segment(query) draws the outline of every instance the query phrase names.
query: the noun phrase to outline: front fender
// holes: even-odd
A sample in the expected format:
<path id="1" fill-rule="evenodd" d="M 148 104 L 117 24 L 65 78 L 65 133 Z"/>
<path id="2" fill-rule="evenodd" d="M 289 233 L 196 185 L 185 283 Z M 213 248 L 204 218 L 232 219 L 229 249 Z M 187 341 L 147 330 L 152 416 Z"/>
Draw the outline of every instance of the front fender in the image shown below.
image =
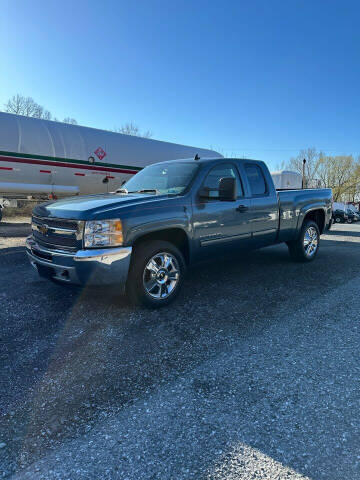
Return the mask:
<path id="1" fill-rule="evenodd" d="M 171 229 L 180 229 L 184 231 L 189 238 L 191 232 L 190 223 L 187 218 L 183 218 L 176 219 L 172 218 L 170 219 L 164 219 L 155 221 L 151 220 L 135 226 L 129 229 L 126 236 L 126 244 L 130 245 L 134 243 L 136 240 L 145 235 Z"/>

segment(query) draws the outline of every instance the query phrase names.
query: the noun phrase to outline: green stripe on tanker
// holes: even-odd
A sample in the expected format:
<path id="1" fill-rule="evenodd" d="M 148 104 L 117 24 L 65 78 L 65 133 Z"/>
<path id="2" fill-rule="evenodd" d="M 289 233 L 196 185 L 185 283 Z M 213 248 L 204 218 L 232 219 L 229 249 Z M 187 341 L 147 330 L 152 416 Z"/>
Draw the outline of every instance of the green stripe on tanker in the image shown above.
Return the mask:
<path id="1" fill-rule="evenodd" d="M 61 157 L 56 157 L 40 155 L 21 153 L 2 151 L 0 151 L 0 155 L 11 156 L 17 158 L 39 159 L 40 160 L 56 161 L 79 164 L 82 165 L 91 165 L 88 160 L 83 160 L 73 159 Z M 120 168 L 133 170 L 140 171 L 142 167 L 133 166 L 117 164 L 101 162 L 96 161 L 95 166 L 103 167 Z"/>

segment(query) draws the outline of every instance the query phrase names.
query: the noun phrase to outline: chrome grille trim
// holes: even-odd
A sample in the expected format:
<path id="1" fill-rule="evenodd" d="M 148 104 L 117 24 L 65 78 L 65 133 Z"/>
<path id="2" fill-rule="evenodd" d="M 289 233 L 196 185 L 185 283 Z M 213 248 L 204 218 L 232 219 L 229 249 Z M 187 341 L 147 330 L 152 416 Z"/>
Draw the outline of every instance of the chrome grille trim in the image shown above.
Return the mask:
<path id="1" fill-rule="evenodd" d="M 41 217 L 33 215 L 32 218 L 32 231 L 34 239 L 41 245 L 50 250 L 54 248 L 70 251 L 75 251 L 82 248 L 82 240 L 83 236 L 84 222 L 76 220 L 59 218 Z"/>
<path id="2" fill-rule="evenodd" d="M 33 215 L 31 219 L 40 223 L 46 223 L 50 226 L 54 227 L 70 229 L 76 229 L 79 222 L 78 220 L 47 217 L 42 217 L 35 215 Z"/>
<path id="3" fill-rule="evenodd" d="M 46 224 L 49 230 L 56 234 L 68 235 L 77 234 L 77 230 L 71 229 L 58 228 L 49 226 L 45 221 L 42 225 L 35 223 L 34 222 L 32 227 L 34 231 L 35 229 L 41 233 L 41 226 Z"/>

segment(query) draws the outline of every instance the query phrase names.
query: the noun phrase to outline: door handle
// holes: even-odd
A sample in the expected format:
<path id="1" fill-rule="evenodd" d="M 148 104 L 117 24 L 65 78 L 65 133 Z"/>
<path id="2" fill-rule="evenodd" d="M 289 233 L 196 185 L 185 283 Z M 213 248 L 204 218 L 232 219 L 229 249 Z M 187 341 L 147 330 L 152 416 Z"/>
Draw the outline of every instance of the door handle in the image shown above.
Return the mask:
<path id="1" fill-rule="evenodd" d="M 236 208 L 236 212 L 237 211 L 241 213 L 245 212 L 249 210 L 249 207 L 244 205 L 240 205 Z"/>

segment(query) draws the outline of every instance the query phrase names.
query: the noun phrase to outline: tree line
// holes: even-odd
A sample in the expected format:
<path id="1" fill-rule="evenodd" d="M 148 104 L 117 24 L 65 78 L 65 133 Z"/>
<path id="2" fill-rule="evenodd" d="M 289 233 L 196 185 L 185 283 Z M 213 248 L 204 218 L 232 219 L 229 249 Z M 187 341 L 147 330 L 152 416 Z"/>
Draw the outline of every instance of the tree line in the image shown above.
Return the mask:
<path id="1" fill-rule="evenodd" d="M 61 121 L 48 110 L 38 103 L 31 97 L 27 97 L 20 94 L 15 94 L 4 104 L 4 112 L 11 113 L 36 118 L 76 125 L 78 124 L 77 120 L 72 117 L 66 117 Z M 115 127 L 109 131 L 125 134 L 148 138 L 152 137 L 152 132 L 149 130 L 142 132 L 138 126 L 132 122 L 128 122 L 119 127 Z"/>
<path id="2" fill-rule="evenodd" d="M 298 155 L 281 166 L 285 168 L 302 174 L 303 170 L 303 160 L 306 159 L 305 168 L 305 186 L 309 187 L 332 188 L 333 196 L 334 201 L 351 202 L 360 202 L 360 158 L 355 159 L 352 155 L 329 156 L 313 147 L 305 150 L 301 150 Z"/>

